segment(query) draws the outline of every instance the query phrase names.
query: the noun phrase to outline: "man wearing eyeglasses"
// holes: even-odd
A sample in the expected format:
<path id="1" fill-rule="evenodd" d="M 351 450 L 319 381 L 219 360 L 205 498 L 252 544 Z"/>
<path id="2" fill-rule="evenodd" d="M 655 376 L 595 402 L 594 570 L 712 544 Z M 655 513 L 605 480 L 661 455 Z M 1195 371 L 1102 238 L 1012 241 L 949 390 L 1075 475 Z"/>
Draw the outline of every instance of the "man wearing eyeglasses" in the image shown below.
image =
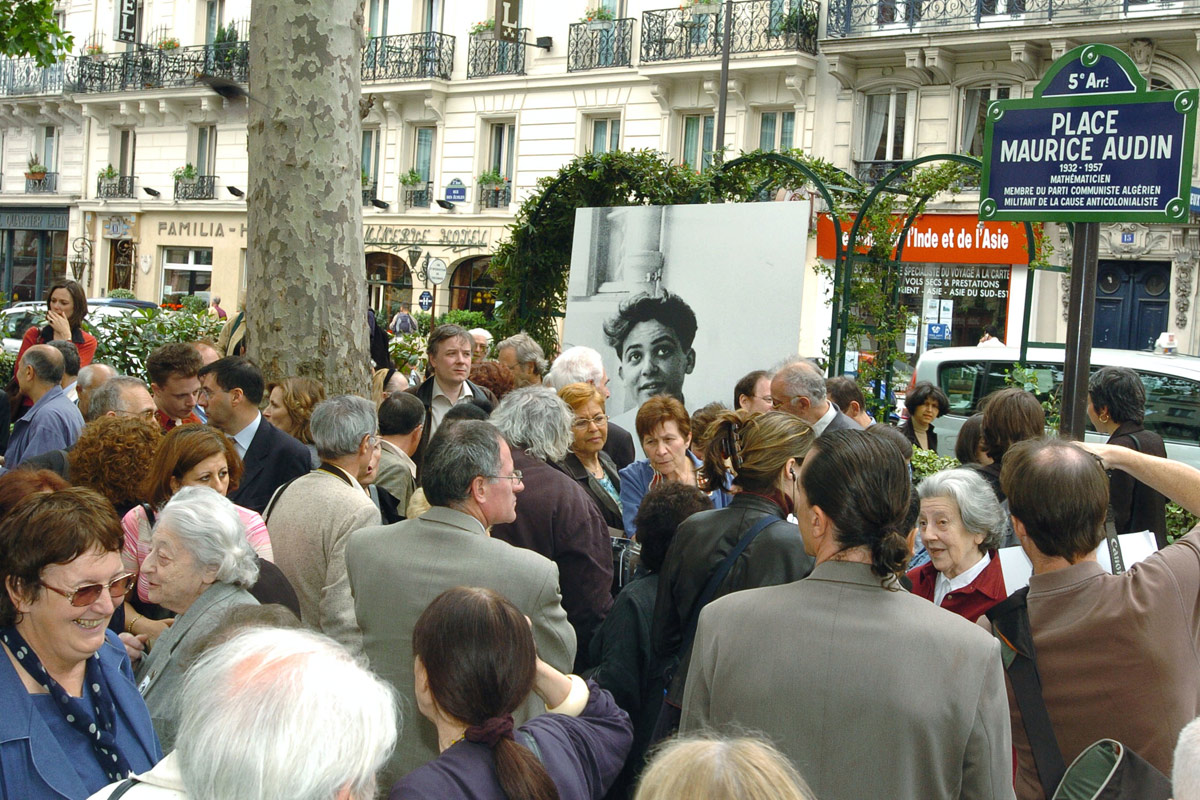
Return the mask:
<path id="1" fill-rule="evenodd" d="M 557 669 L 570 672 L 576 650 L 576 638 L 561 604 L 558 568 L 543 556 L 489 536 L 488 528 L 515 520 L 517 496 L 523 490 L 522 473 L 514 467 L 511 450 L 495 426 L 484 421 L 466 420 L 445 425 L 430 441 L 423 466 L 423 488 L 432 508 L 420 517 L 385 526 L 366 528 L 351 533 L 344 557 L 364 650 L 373 671 L 393 685 L 402 698 L 402 707 L 415 709 L 412 632 L 419 615 L 442 591 L 459 586 L 487 587 L 504 595 L 530 619 L 539 657 Z M 438 755 L 438 736 L 434 725 L 415 713 L 407 716 L 396 750 L 383 772 L 380 785 L 387 785 Z M 533 698 L 514 712 L 516 724 L 545 711 L 545 706 Z"/>
<path id="2" fill-rule="evenodd" d="M 776 372 L 771 382 L 772 405 L 774 410 L 786 412 L 798 417 L 807 423 L 818 437 L 829 431 L 843 429 L 861 430 L 861 426 L 843 413 L 828 397 L 824 375 L 809 361 L 797 361 L 788 364 Z"/>

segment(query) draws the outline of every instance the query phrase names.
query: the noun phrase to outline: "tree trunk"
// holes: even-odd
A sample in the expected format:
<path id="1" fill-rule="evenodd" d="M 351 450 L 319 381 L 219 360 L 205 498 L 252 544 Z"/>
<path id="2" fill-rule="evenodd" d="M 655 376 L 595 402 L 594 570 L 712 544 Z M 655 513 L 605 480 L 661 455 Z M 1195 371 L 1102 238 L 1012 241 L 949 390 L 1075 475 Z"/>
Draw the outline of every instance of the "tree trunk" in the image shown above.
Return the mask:
<path id="1" fill-rule="evenodd" d="M 360 149 L 361 52 L 363 44 L 363 0 L 255 0 L 250 28 L 249 175 L 246 322 L 248 352 L 271 381 L 299 374 L 322 381 L 328 395 L 369 392 L 368 312 L 362 223 Z"/>

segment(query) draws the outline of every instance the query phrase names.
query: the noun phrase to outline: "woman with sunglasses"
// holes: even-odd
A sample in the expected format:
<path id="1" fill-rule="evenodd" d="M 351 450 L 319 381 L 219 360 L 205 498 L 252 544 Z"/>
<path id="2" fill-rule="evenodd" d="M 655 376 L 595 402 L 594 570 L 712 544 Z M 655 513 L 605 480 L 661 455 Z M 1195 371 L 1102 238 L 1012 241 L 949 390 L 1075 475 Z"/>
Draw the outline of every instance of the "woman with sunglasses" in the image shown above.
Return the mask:
<path id="1" fill-rule="evenodd" d="M 193 659 L 197 645 L 215 628 L 226 608 L 259 604 L 247 590 L 258 580 L 259 568 L 254 552 L 246 538 L 245 527 L 235 505 L 212 489 L 203 487 L 184 487 L 161 509 L 154 527 L 148 554 L 140 568 L 147 581 L 149 600 L 175 613 L 174 623 L 159 638 L 136 672 L 137 684 L 149 710 L 155 730 L 166 751 L 172 750 L 178 722 L 177 694 L 185 668 Z"/>
<path id="2" fill-rule="evenodd" d="M 0 652 L 0 762 L 0 797 L 48 797 L 85 798 L 108 784 L 152 767 L 163 756 L 146 707 L 135 685 L 124 645 L 106 626 L 134 581 L 119 557 L 122 539 L 120 524 L 110 504 L 94 491 L 72 487 L 51 493 L 39 493 L 22 500 L 0 524 Z"/>

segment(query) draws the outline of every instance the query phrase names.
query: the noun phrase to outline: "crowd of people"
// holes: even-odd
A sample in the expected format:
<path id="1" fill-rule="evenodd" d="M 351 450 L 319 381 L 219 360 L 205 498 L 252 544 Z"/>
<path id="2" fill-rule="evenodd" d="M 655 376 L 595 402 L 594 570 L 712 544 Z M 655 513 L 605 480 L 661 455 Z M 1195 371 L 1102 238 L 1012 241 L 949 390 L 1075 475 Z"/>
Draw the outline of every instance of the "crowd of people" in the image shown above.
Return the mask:
<path id="1" fill-rule="evenodd" d="M 268 383 L 253 359 L 210 342 L 169 342 L 148 356 L 145 380 L 91 361 L 97 343 L 78 326 L 87 305 L 79 286 L 67 281 L 48 292 L 47 325 L 26 335 L 7 396 L 13 421 L 0 483 L 0 798 L 509 798 L 828 800 L 1051 797 L 1079 754 L 1108 739 L 1150 771 L 1131 797 L 1156 797 L 1173 775 L 1175 800 L 1200 798 L 1200 530 L 1168 541 L 1165 502 L 1200 514 L 1200 471 L 1165 458 L 1162 440 L 1143 427 L 1145 395 L 1136 373 L 1107 366 L 1090 379 L 1088 414 L 1107 445 L 1049 439 L 1040 400 L 1018 387 L 995 391 L 957 435 L 958 466 L 915 480 L 913 452 L 938 449 L 937 424 L 950 402 L 936 384 L 910 386 L 901 425 L 872 419 L 859 386 L 797 356 L 729 379 L 730 401 L 689 410 L 675 393 L 642 397 L 630 432 L 607 416 L 608 378 L 598 351 L 575 345 L 551 358 L 524 332 L 505 339 L 447 324 L 430 331 L 424 380 L 385 365 L 359 394 L 329 395 L 317 380 L 293 375 Z M 1149 530 L 1160 550 L 1115 575 L 1096 556 L 1117 534 Z M 1027 587 L 1013 591 L 1000 554 L 1022 552 L 1032 568 Z M 387 328 L 413 334 L 417 323 L 404 308 Z"/>

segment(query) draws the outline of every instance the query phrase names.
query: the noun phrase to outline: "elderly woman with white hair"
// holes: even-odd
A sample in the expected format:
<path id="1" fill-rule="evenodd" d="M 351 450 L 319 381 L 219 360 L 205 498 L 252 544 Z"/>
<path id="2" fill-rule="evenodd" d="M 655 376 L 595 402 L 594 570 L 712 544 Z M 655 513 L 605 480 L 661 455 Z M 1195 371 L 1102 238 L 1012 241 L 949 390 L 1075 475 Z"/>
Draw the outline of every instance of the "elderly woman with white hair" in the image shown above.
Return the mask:
<path id="1" fill-rule="evenodd" d="M 1005 536 L 1005 516 L 987 481 L 974 469 L 957 468 L 939 472 L 924 479 L 918 487 L 920 505 L 918 532 L 932 560 L 907 573 L 913 585 L 912 592 L 973 622 L 994 605 L 1007 597 L 1000 561 L 996 553 Z"/>
<path id="2" fill-rule="evenodd" d="M 149 599 L 176 614 L 174 624 L 159 637 L 148 655 L 141 663 L 135 677 L 164 751 L 172 749 L 178 723 L 178 688 L 186 666 L 193 658 L 195 645 L 211 631 L 228 607 L 259 603 L 247 590 L 257 581 L 259 570 L 254 551 L 246 539 L 245 528 L 234 504 L 209 487 L 185 487 L 179 490 L 160 512 L 152 534 L 149 553 L 140 567 L 148 582 Z"/>
<path id="3" fill-rule="evenodd" d="M 588 643 L 612 605 L 612 544 L 607 525 L 595 503 L 574 479 L 554 465 L 565 457 L 574 439 L 571 428 L 575 413 L 551 388 L 530 386 L 508 393 L 490 418 L 510 445 L 515 473 L 525 485 L 516 498 L 516 521 L 492 526 L 491 536 L 536 552 L 554 561 L 558 565 L 563 607 L 578 638 L 576 673 L 587 666 Z"/>

